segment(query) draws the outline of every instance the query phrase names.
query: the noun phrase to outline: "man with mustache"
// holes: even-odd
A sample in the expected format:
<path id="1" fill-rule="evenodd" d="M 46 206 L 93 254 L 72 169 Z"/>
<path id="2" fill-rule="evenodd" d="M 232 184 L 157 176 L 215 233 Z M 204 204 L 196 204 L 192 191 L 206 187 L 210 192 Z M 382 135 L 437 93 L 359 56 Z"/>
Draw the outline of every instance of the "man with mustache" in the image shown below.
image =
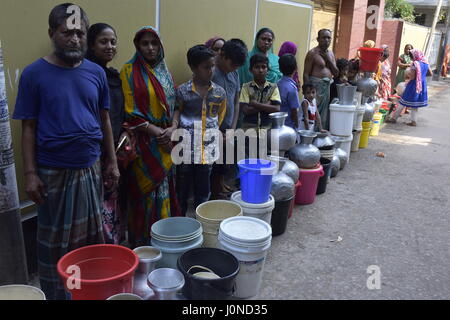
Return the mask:
<path id="1" fill-rule="evenodd" d="M 53 52 L 26 67 L 22 74 L 13 118 L 22 120 L 22 151 L 27 195 L 37 204 L 38 218 L 38 267 L 41 287 L 46 295 L 47 299 L 63 299 L 67 298 L 63 285 L 58 276 L 56 265 L 59 259 L 68 252 L 83 246 L 104 242 L 101 217 L 101 207 L 103 184 L 115 185 L 119 177 L 108 110 L 109 106 L 109 95 L 106 75 L 102 68 L 96 64 L 84 59 L 87 47 L 87 31 L 89 24 L 87 16 L 81 8 L 69 3 L 56 6 L 50 13 L 48 33 L 53 45 Z M 99 158 L 102 151 L 105 155 L 105 169 L 102 174 Z"/>

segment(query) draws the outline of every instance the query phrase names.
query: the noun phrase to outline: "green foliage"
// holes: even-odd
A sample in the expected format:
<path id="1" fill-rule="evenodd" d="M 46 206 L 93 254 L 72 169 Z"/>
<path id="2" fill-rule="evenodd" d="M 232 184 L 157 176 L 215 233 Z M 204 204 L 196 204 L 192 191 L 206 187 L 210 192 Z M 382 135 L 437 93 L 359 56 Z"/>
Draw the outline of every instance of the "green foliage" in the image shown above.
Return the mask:
<path id="1" fill-rule="evenodd" d="M 404 0 L 386 0 L 385 5 L 385 14 L 387 17 L 391 17 L 400 18 L 404 20 L 409 22 L 413 22 L 415 21 L 414 6 Z"/>

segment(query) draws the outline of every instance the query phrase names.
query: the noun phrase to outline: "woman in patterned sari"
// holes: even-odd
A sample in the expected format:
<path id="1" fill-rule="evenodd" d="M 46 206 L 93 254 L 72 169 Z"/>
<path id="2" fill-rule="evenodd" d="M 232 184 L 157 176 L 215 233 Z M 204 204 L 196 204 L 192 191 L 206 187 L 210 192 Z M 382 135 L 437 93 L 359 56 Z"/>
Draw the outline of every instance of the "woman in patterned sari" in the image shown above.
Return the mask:
<path id="1" fill-rule="evenodd" d="M 121 71 L 122 86 L 124 91 L 126 125 L 135 132 L 137 157 L 130 165 L 127 172 L 128 192 L 128 240 L 131 246 L 149 245 L 151 227 L 154 222 L 169 217 L 182 215 L 177 200 L 174 179 L 174 170 L 171 155 L 172 144 L 170 138 L 173 131 L 177 128 L 178 124 L 172 122 L 172 118 L 175 101 L 175 87 L 173 79 L 164 61 L 164 50 L 159 36 L 153 27 L 148 26 L 140 29 L 135 35 L 134 42 L 137 51 L 133 58 L 125 64 Z"/>

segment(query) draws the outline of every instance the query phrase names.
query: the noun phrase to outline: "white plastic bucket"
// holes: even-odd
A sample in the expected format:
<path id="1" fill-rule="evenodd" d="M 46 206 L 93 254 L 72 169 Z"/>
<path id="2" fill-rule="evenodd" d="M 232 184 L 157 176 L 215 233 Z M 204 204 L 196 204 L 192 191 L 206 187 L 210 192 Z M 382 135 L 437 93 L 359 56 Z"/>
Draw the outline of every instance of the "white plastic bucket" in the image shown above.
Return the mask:
<path id="1" fill-rule="evenodd" d="M 351 152 L 355 152 L 359 151 L 359 147 L 362 130 L 361 128 L 361 130 L 357 130 L 353 131 L 353 139 L 351 145 Z"/>
<path id="2" fill-rule="evenodd" d="M 156 263 L 156 268 L 164 268 L 162 267 L 176 269 L 178 257 L 188 250 L 200 247 L 203 243 L 202 226 L 200 222 L 195 219 L 187 217 L 172 217 L 160 220 L 153 224 L 151 230 L 151 245 L 162 252 L 162 258 Z"/>
<path id="3" fill-rule="evenodd" d="M 330 104 L 330 130 L 331 134 L 341 136 L 350 136 L 353 130 L 354 114 L 356 110 L 356 105 L 348 105 Z"/>
<path id="4" fill-rule="evenodd" d="M 237 217 L 229 218 L 223 221 L 220 226 L 219 237 L 219 248 L 223 249 L 231 253 L 239 260 L 240 268 L 236 281 L 234 296 L 238 298 L 249 298 L 257 295 L 260 289 L 266 256 L 271 245 L 272 233 L 271 225 L 262 220 L 252 217 L 241 216 L 243 217 Z"/>
<path id="5" fill-rule="evenodd" d="M 346 152 L 347 152 L 347 164 L 349 161 L 350 155 L 352 142 L 353 140 L 353 134 L 350 134 L 352 135 L 346 137 L 340 136 L 336 136 L 338 138 L 342 141 L 340 148 Z M 331 136 L 335 136 L 335 135 L 333 135 Z"/>
<path id="6" fill-rule="evenodd" d="M 196 209 L 196 219 L 202 224 L 203 232 L 203 247 L 217 248 L 218 235 L 221 222 L 226 219 L 232 217 L 236 216 L 240 216 L 244 213 L 241 207 L 238 203 L 232 201 L 222 200 L 213 200 L 200 204 Z"/>
<path id="7" fill-rule="evenodd" d="M 269 200 L 265 203 L 259 204 L 248 203 L 242 200 L 241 191 L 237 191 L 232 194 L 231 199 L 242 207 L 243 215 L 260 219 L 270 224 L 273 208 L 274 210 L 275 203 L 274 199 L 272 195 L 269 196 Z"/>
<path id="8" fill-rule="evenodd" d="M 363 107 L 359 107 L 361 108 L 357 108 L 354 114 L 353 126 L 353 130 L 362 130 L 362 125 L 363 117 L 365 112 L 365 108 Z"/>
<path id="9" fill-rule="evenodd" d="M 24 285 L 6 285 L 4 286 L 0 286 L 0 300 L 46 300 L 46 297 L 43 291 L 38 288 L 32 286 Z"/>

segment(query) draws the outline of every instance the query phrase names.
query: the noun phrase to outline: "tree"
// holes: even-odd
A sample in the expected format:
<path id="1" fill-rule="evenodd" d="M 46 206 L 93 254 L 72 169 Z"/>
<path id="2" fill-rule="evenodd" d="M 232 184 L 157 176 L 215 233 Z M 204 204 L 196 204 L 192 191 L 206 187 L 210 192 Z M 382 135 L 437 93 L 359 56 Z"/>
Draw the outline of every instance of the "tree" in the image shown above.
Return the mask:
<path id="1" fill-rule="evenodd" d="M 386 0 L 385 5 L 385 16 L 389 18 L 400 18 L 406 21 L 411 22 L 415 22 L 415 16 L 414 12 L 415 10 L 413 5 L 409 3 L 404 0 Z"/>

